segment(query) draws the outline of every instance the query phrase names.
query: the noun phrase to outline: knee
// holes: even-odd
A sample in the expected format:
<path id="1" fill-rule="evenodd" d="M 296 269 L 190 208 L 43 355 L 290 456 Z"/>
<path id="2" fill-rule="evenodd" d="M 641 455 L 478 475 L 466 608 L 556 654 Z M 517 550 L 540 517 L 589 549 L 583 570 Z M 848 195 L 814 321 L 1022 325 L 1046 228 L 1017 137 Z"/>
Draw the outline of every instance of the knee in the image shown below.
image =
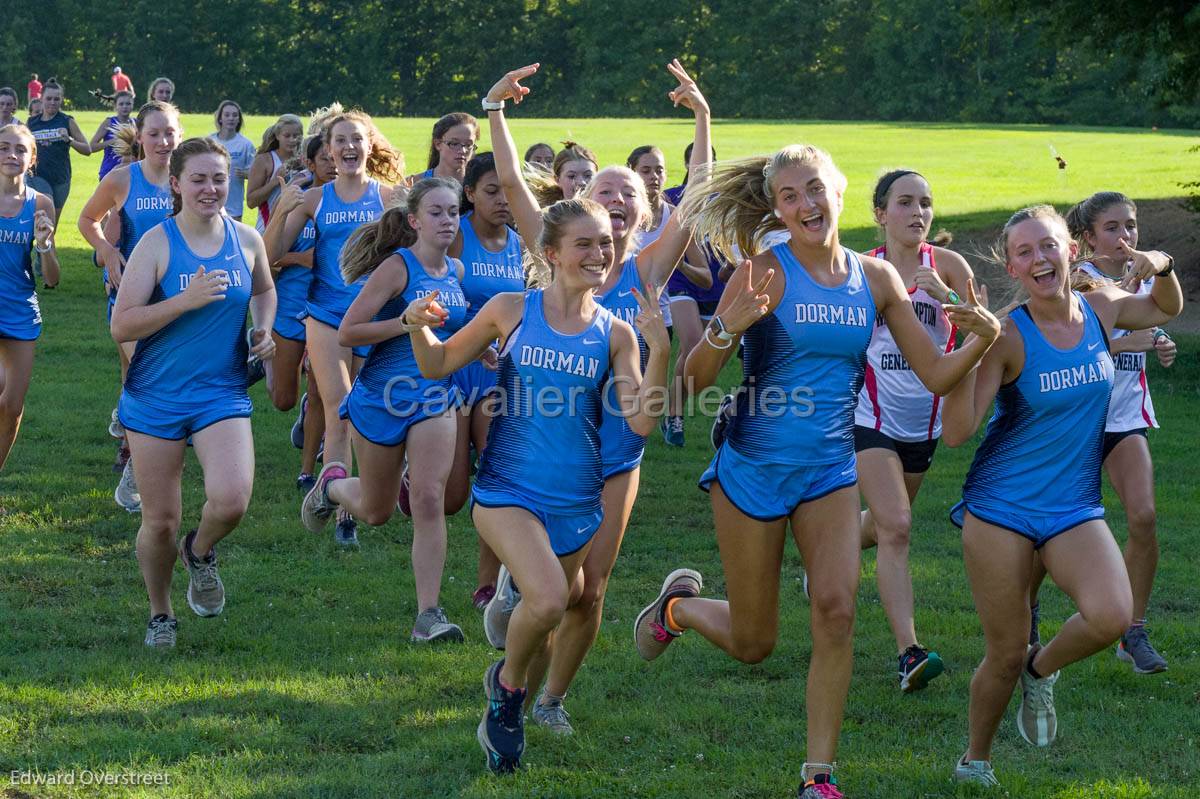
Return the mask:
<path id="1" fill-rule="evenodd" d="M 776 643 L 776 636 L 752 632 L 748 634 L 735 635 L 733 642 L 733 649 L 730 654 L 740 662 L 751 665 L 761 663 L 772 653 Z"/>
<path id="2" fill-rule="evenodd" d="M 143 507 L 139 536 L 154 540 L 159 540 L 173 543 L 181 523 L 181 516 L 179 512 L 162 511 L 156 512 Z"/>
<path id="3" fill-rule="evenodd" d="M 989 645 L 987 652 L 987 661 L 991 671 L 1002 681 L 1015 684 L 1024 668 L 1027 655 L 1027 641 L 1015 638 L 1010 642 L 994 646 Z"/>
<path id="4" fill-rule="evenodd" d="M 446 487 L 444 481 L 434 481 L 413 479 L 410 483 L 409 494 L 409 500 L 413 515 L 425 518 L 442 515 L 445 511 L 446 493 Z"/>
<path id="5" fill-rule="evenodd" d="M 590 613 L 597 611 L 602 608 L 607 587 L 607 579 L 602 577 L 591 579 L 585 576 L 580 593 L 573 603 L 574 608 Z"/>
<path id="6" fill-rule="evenodd" d="M 365 512 L 360 518 L 361 521 L 370 526 L 381 526 L 387 523 L 392 515 L 394 505 L 390 504 L 364 508 Z"/>
<path id="7" fill-rule="evenodd" d="M 1107 643 L 1115 641 L 1127 631 L 1132 623 L 1132 604 L 1131 600 L 1116 602 L 1086 617 L 1095 638 Z"/>
<path id="8" fill-rule="evenodd" d="M 876 540 L 880 546 L 886 546 L 908 548 L 910 539 L 912 520 L 911 509 L 889 511 L 885 513 L 873 516 Z"/>
<path id="9" fill-rule="evenodd" d="M 284 412 L 292 410 L 295 406 L 298 399 L 295 387 L 290 390 L 282 389 L 277 386 L 271 393 L 271 401 L 276 409 Z"/>
<path id="10" fill-rule="evenodd" d="M 444 493 L 444 511 L 446 516 L 451 516 L 457 513 L 465 506 L 468 496 L 468 490 L 466 487 L 454 488 L 447 486 Z"/>
<path id="11" fill-rule="evenodd" d="M 0 423 L 14 424 L 23 415 L 23 397 L 14 396 L 16 392 L 4 391 L 0 396 Z"/>
<path id="12" fill-rule="evenodd" d="M 538 630 L 551 630 L 558 626 L 565 613 L 567 602 L 567 593 L 564 589 L 544 591 L 532 596 L 523 593 L 520 604 L 525 608 L 524 612 Z"/>
<path id="13" fill-rule="evenodd" d="M 249 490 L 243 491 L 235 491 L 221 492 L 207 498 L 207 509 L 214 519 L 225 524 L 237 524 L 245 514 L 249 504 L 250 494 Z"/>
<path id="14" fill-rule="evenodd" d="M 1153 500 L 1128 507 L 1126 513 L 1129 532 L 1131 539 L 1147 543 L 1155 540 L 1155 535 L 1157 516 Z"/>
<path id="15" fill-rule="evenodd" d="M 810 598 L 813 632 L 835 639 L 847 639 L 852 636 L 855 611 L 854 594 L 839 588 L 822 592 L 814 592 Z"/>

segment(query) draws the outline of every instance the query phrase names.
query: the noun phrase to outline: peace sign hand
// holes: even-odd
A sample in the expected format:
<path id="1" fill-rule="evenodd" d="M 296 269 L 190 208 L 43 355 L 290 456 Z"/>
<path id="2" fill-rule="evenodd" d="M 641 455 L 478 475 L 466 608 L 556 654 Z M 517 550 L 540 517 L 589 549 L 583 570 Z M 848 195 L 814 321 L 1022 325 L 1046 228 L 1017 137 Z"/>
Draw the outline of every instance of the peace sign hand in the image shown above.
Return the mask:
<path id="1" fill-rule="evenodd" d="M 634 321 L 637 330 L 646 342 L 648 347 L 652 351 L 670 351 L 670 341 L 658 301 L 659 293 L 657 286 L 651 282 L 645 284 L 645 293 L 635 288 L 631 290 L 641 309 Z"/>
<path id="2" fill-rule="evenodd" d="M 993 341 L 1000 335 L 1001 325 L 998 319 L 987 309 L 987 294 L 986 287 L 981 288 L 980 295 L 976 294 L 973 279 L 968 278 L 966 301 L 960 304 L 942 305 L 951 323 L 964 332 L 973 334 L 988 341 Z"/>
<path id="3" fill-rule="evenodd" d="M 767 269 L 757 283 L 752 281 L 752 268 L 750 260 L 743 260 L 727 285 L 723 301 L 728 298 L 730 302 L 723 308 L 719 308 L 718 313 L 725 331 L 731 334 L 739 335 L 766 315 L 771 297 L 765 292 L 776 271 L 772 268 Z"/>
<path id="4" fill-rule="evenodd" d="M 537 73 L 541 63 L 535 63 L 507 72 L 488 92 L 486 98 L 490 102 L 500 102 L 511 98 L 515 104 L 519 104 L 530 91 L 528 87 L 522 86 L 519 82 Z"/>
<path id="5" fill-rule="evenodd" d="M 401 324 L 412 328 L 429 327 L 435 328 L 443 325 L 450 314 L 436 301 L 440 290 L 435 289 L 425 296 L 415 299 L 409 304 L 400 318 Z"/>
<path id="6" fill-rule="evenodd" d="M 690 77 L 677 58 L 667 65 L 668 70 L 679 82 L 679 86 L 667 94 L 677 108 L 680 104 L 696 113 L 709 113 L 709 107 L 707 102 L 694 80 Z"/>

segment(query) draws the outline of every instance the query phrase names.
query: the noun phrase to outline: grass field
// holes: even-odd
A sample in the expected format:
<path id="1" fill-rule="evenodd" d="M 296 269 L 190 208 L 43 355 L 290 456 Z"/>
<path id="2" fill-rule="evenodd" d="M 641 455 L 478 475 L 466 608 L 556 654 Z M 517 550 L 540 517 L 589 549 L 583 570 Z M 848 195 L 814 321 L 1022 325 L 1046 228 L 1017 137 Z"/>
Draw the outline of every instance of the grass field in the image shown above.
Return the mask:
<path id="1" fill-rule="evenodd" d="M 171 653 L 146 652 L 141 643 L 148 605 L 132 551 L 138 521 L 113 505 L 112 443 L 104 429 L 116 397 L 117 365 L 104 320 L 99 279 L 74 225 L 99 163 L 75 157 L 76 183 L 58 239 L 65 269 L 61 288 L 41 294 L 46 322 L 22 431 L 0 486 L 0 796 L 293 797 L 782 797 L 794 795 L 803 756 L 803 689 L 809 642 L 797 557 L 790 551 L 783 575 L 781 639 L 773 656 L 758 667 L 739 665 L 691 634 L 650 667 L 637 657 L 629 634 L 634 616 L 670 568 L 685 564 L 702 570 L 710 597 L 724 594 L 708 503 L 694 483 L 709 456 L 706 418 L 689 419 L 685 450 L 668 450 L 656 435 L 648 445 L 640 498 L 613 578 L 601 636 L 567 699 L 578 734 L 563 740 L 530 728 L 524 772 L 508 780 L 490 777 L 473 736 L 483 706 L 480 675 L 493 658 L 468 595 L 474 586 L 474 532 L 465 513 L 453 518 L 443 601 L 451 618 L 463 624 L 470 642 L 458 648 L 427 649 L 406 642 L 415 610 L 406 519 L 360 532 L 361 550 L 347 553 L 302 531 L 294 482 L 299 455 L 286 441 L 292 415 L 275 412 L 256 386 L 257 486 L 249 515 L 220 551 L 229 604 L 218 619 L 195 618 L 183 603 L 184 576 L 175 579 L 180 645 Z M 1163 557 L 1152 612 L 1154 639 L 1172 664 L 1166 675 L 1139 678 L 1106 652 L 1067 670 L 1058 684 L 1060 740 L 1044 751 L 1025 745 L 1007 716 L 994 755 L 1003 795 L 1063 799 L 1200 796 L 1200 659 L 1196 652 L 1200 565 L 1195 457 L 1200 399 L 1200 337 L 1182 337 L 1179 364 L 1149 373 L 1163 431 L 1153 435 Z M 913 164 L 931 177 L 940 214 L 964 229 L 992 226 L 1021 204 L 1044 199 L 1064 204 L 1099 188 L 1119 188 L 1138 198 L 1171 198 L 1194 172 L 1183 152 L 1197 139 L 1170 132 L 829 124 L 721 123 L 714 138 L 722 157 L 762 151 L 799 139 L 827 146 L 851 179 L 844 228 L 857 247 L 872 240 L 866 205 L 871 179 L 884 165 Z M 919 632 L 947 661 L 948 673 L 920 695 L 902 696 L 895 687 L 893 643 L 874 586 L 874 555 L 865 554 L 855 645 L 856 665 L 839 759 L 842 788 L 854 799 L 984 795 L 952 787 L 949 768 L 965 747 L 967 683 L 983 647 L 961 563 L 959 537 L 944 515 L 956 496 L 973 448 L 940 451 L 915 510 L 912 556 Z M 659 142 L 674 159 L 691 135 L 687 121 L 533 120 L 516 123 L 519 144 L 571 136 L 594 146 L 606 163 L 647 141 Z M 409 156 L 410 172 L 422 168 L 430 120 L 384 120 L 384 130 Z M 83 771 L 166 773 L 168 786 L 83 786 Z M 9 771 L 77 774 L 75 786 L 9 786 Z M 1044 636 L 1072 611 L 1064 596 L 1051 589 L 1043 594 Z M 185 525 L 194 524 L 201 500 L 196 462 L 190 457 L 184 490 Z M 1068 179 L 1053 167 L 1051 143 L 1070 161 Z M 1125 520 L 1114 502 L 1109 524 L 1123 541 Z M 191 133 L 209 132 L 209 117 L 187 116 Z M 101 115 L 80 114 L 81 127 L 90 135 Z M 266 121 L 255 118 L 245 131 L 254 138 Z"/>

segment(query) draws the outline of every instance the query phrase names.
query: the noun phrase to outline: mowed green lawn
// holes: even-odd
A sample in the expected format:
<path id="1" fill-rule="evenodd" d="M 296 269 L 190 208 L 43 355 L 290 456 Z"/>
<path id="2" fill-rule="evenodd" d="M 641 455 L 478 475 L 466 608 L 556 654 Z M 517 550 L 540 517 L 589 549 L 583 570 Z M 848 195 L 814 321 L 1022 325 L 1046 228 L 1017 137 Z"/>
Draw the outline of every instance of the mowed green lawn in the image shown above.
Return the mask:
<path id="1" fill-rule="evenodd" d="M 633 618 L 670 569 L 687 564 L 704 572 L 707 596 L 721 596 L 724 588 L 707 499 L 694 485 L 710 454 L 705 417 L 688 420 L 686 449 L 669 451 L 656 435 L 648 444 L 640 497 L 611 586 L 601 636 L 567 698 L 577 735 L 563 740 L 531 727 L 523 772 L 504 780 L 491 777 L 473 736 L 483 707 L 481 675 L 494 658 L 469 599 L 475 573 L 475 535 L 466 513 L 452 519 L 443 604 L 468 635 L 465 647 L 426 648 L 407 642 L 415 609 L 407 519 L 360 531 L 361 550 L 342 553 L 327 535 L 313 538 L 298 524 L 297 453 L 286 440 L 293 415 L 276 412 L 256 386 L 257 486 L 247 519 L 219 550 L 229 604 L 217 619 L 197 619 L 184 603 L 185 575 L 175 578 L 180 645 L 171 653 L 147 652 L 141 643 L 148 607 L 132 549 L 138 520 L 113 505 L 112 443 L 105 430 L 116 396 L 118 369 L 104 319 L 99 279 L 73 223 L 94 182 L 98 161 L 75 157 L 76 183 L 59 236 L 64 284 L 41 296 L 46 325 L 21 434 L 0 483 L 0 796 L 307 797 L 682 797 L 783 797 L 794 795 L 804 751 L 804 679 L 810 647 L 798 560 L 791 550 L 783 571 L 781 639 L 772 658 L 753 668 L 732 661 L 695 635 L 685 636 L 651 666 L 637 658 L 630 636 Z M 1150 378 L 1163 431 L 1153 434 L 1163 556 L 1152 612 L 1154 639 L 1172 664 L 1164 676 L 1136 677 L 1107 651 L 1066 671 L 1057 686 L 1060 738 L 1050 749 L 1032 749 L 1017 736 L 1009 711 L 993 759 L 1005 793 L 1015 797 L 1192 797 L 1200 793 L 1196 628 L 1200 599 L 1195 466 L 1200 338 L 1190 337 L 1172 371 L 1151 367 Z M 884 166 L 915 165 L 931 178 L 939 212 L 969 229 L 995 225 L 1020 205 L 1043 199 L 1065 204 L 1099 188 L 1118 188 L 1138 198 L 1171 197 L 1194 172 L 1183 151 L 1197 139 L 1171 133 L 1023 128 L 721 122 L 714 141 L 722 157 L 766 151 L 795 140 L 828 146 L 850 179 L 844 226 L 856 247 L 872 242 L 867 206 L 872 179 Z M 952 786 L 949 769 L 965 747 L 967 685 L 984 647 L 963 571 L 958 531 L 946 519 L 972 453 L 941 449 L 915 509 L 912 555 L 919 633 L 946 658 L 948 673 L 920 695 L 904 696 L 896 689 L 894 647 L 874 584 L 874 555 L 865 554 L 855 644 L 856 664 L 839 758 L 841 784 L 849 797 L 897 798 L 983 795 Z M 688 120 L 518 120 L 519 145 L 571 136 L 598 149 L 602 162 L 618 161 L 637 144 L 659 142 L 675 165 L 692 129 Z M 408 154 L 409 172 L 423 168 L 430 120 L 384 120 L 384 131 Z M 166 773 L 171 784 L 157 787 L 84 786 L 84 771 Z M 45 775 L 76 773 L 76 786 L 9 786 L 9 772 L 36 770 Z M 184 486 L 185 525 L 194 526 L 202 499 L 198 469 L 191 458 Z M 1046 637 L 1072 612 L 1064 595 L 1049 589 L 1042 595 Z M 1113 533 L 1124 540 L 1125 519 L 1109 492 Z M 1070 161 L 1067 179 L 1054 167 L 1049 143 Z M 187 116 L 191 133 L 209 132 L 209 117 Z M 89 136 L 101 116 L 80 114 Z M 246 131 L 255 138 L 267 120 L 254 118 Z"/>

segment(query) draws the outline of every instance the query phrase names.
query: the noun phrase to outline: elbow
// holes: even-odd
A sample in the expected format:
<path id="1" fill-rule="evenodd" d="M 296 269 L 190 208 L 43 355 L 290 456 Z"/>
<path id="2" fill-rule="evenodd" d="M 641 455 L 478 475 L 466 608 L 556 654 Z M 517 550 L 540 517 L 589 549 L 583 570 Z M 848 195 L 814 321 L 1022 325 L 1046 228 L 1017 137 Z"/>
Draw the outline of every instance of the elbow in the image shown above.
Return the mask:
<path id="1" fill-rule="evenodd" d="M 110 327 L 110 335 L 117 344 L 121 344 L 136 340 L 136 337 L 132 336 L 124 323 L 124 319 L 114 311 Z"/>
<path id="2" fill-rule="evenodd" d="M 949 427 L 943 426 L 942 435 L 942 440 L 945 445 L 951 448 L 956 448 L 961 446 L 969 440 L 969 436 L 964 435 L 962 431 L 956 430 Z"/>

